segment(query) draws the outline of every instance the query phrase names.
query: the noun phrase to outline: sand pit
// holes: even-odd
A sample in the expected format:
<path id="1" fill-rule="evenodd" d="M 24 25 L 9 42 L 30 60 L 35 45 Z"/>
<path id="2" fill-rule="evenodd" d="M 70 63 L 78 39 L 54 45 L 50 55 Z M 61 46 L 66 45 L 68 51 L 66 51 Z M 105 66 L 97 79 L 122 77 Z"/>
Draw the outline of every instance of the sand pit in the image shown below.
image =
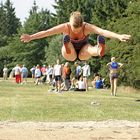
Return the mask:
<path id="1" fill-rule="evenodd" d="M 133 122 L 127 121 L 121 120 L 123 121 L 107 120 L 109 121 L 94 122 L 96 121 L 80 122 L 12 122 L 8 121 L 4 122 L 0 122 L 0 140 L 140 140 L 140 122 Z"/>

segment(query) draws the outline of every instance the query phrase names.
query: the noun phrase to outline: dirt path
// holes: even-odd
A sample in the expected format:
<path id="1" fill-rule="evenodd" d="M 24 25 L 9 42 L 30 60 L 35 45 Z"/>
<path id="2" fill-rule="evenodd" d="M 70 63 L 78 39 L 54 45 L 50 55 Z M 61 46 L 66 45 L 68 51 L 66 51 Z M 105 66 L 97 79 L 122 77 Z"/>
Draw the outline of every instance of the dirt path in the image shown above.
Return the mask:
<path id="1" fill-rule="evenodd" d="M 83 122 L 58 122 L 54 123 L 50 122 L 5 122 L 0 122 L 0 140 L 140 140 L 140 122 L 120 121 L 115 121 L 110 120 L 106 121 L 98 122 L 93 121 Z"/>

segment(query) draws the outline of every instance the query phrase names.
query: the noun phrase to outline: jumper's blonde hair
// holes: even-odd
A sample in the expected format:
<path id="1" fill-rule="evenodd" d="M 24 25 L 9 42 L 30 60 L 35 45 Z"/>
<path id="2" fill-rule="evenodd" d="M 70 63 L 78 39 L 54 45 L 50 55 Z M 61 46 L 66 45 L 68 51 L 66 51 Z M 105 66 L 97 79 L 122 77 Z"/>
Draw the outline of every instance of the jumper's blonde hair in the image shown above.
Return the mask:
<path id="1" fill-rule="evenodd" d="M 73 24 L 71 25 L 75 28 L 78 28 L 82 26 L 83 24 L 83 18 L 80 12 L 79 11 L 75 11 L 76 12 L 72 12 L 70 15 L 70 22 Z"/>

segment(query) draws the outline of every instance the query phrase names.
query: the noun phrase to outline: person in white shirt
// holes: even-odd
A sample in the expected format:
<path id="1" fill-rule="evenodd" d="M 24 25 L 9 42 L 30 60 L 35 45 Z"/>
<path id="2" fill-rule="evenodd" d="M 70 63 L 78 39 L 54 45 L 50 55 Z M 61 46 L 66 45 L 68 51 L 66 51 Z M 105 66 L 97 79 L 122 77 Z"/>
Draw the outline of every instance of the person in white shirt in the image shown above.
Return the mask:
<path id="1" fill-rule="evenodd" d="M 86 91 L 88 91 L 88 78 L 90 75 L 90 66 L 88 65 L 86 61 L 85 60 L 85 64 L 82 68 L 83 74 L 83 80 L 85 83 L 86 87 Z"/>
<path id="2" fill-rule="evenodd" d="M 36 82 L 35 80 L 35 85 L 38 85 L 40 81 L 41 76 L 41 72 L 40 67 L 41 66 L 37 65 L 35 71 L 35 76 Z"/>
<path id="3" fill-rule="evenodd" d="M 52 81 L 53 70 L 53 66 L 49 65 L 46 73 L 47 73 L 47 79 L 49 82 L 50 84 Z"/>
<path id="4" fill-rule="evenodd" d="M 56 85 L 56 92 L 61 92 L 61 87 L 62 73 L 62 64 L 61 66 L 60 61 L 61 60 L 57 59 L 57 63 L 54 67 L 53 71 L 53 75 L 55 79 Z"/>
<path id="5" fill-rule="evenodd" d="M 12 71 L 14 72 L 15 78 L 17 84 L 20 83 L 21 83 L 21 69 L 19 64 L 17 64 L 16 67 L 14 67 Z"/>
<path id="6" fill-rule="evenodd" d="M 8 76 L 8 69 L 6 65 L 4 65 L 3 72 L 3 76 L 4 80 L 7 80 Z"/>
<path id="7" fill-rule="evenodd" d="M 81 76 L 79 80 L 79 81 L 76 82 L 76 89 L 73 91 L 86 91 L 86 85 L 84 81 L 83 82 L 83 77 Z"/>

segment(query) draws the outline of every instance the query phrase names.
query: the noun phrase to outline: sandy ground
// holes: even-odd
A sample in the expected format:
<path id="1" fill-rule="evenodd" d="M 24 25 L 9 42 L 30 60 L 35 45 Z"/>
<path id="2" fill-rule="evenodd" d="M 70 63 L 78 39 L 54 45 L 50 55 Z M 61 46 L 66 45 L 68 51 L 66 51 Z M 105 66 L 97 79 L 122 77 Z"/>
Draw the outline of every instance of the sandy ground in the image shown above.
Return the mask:
<path id="1" fill-rule="evenodd" d="M 136 122 L 124 121 L 125 120 L 119 121 L 109 120 L 107 121 L 97 122 L 93 121 L 83 122 L 12 122 L 8 121 L 4 122 L 0 122 L 0 140 L 140 140 L 140 122 Z"/>

